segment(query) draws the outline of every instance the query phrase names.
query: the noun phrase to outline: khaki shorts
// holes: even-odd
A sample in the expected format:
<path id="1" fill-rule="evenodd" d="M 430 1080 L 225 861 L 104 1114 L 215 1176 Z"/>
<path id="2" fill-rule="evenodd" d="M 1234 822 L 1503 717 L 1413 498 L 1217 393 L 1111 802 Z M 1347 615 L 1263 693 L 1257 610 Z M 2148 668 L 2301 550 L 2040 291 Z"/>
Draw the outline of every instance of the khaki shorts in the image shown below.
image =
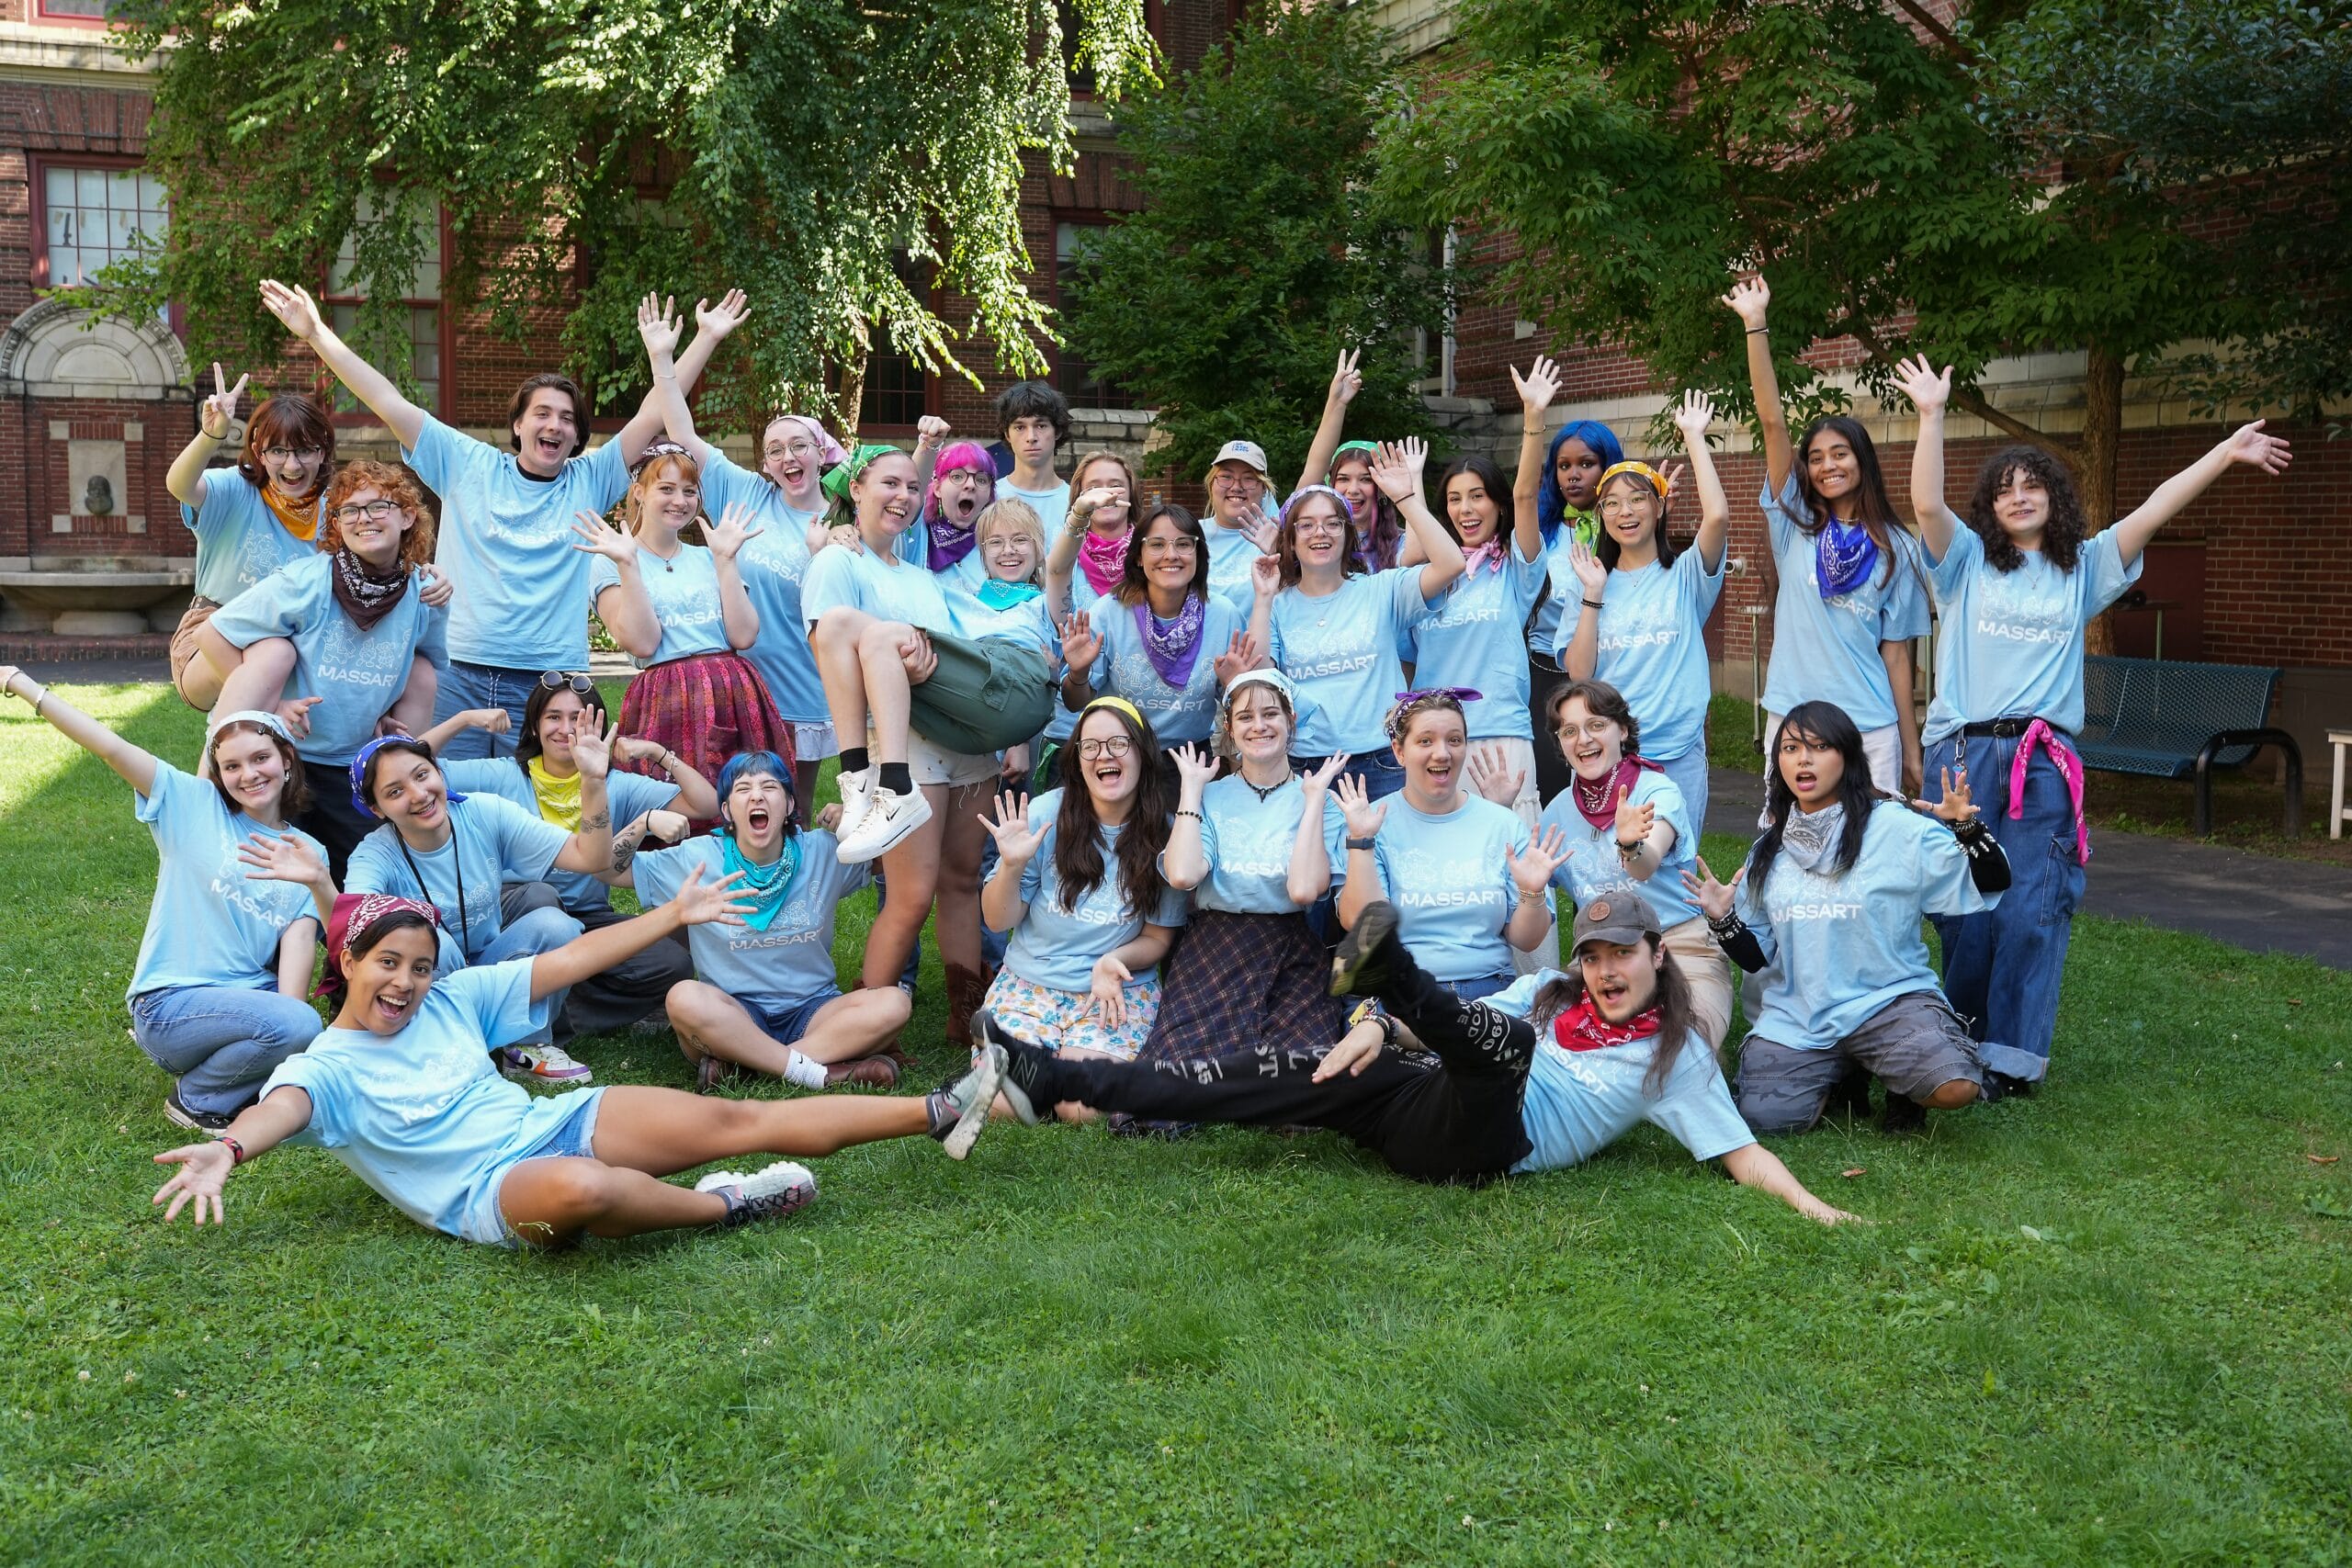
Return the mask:
<path id="1" fill-rule="evenodd" d="M 1695 917 L 1664 931 L 1660 944 L 1673 955 L 1689 986 L 1691 994 L 1693 1022 L 1712 1048 L 1720 1052 L 1729 1027 L 1733 992 L 1730 964 L 1702 918 Z"/>
<path id="2" fill-rule="evenodd" d="M 194 597 L 172 636 L 167 656 L 171 677 L 175 686 L 180 682 L 187 668 L 197 654 L 199 631 L 221 606 L 218 602 L 198 595 Z"/>

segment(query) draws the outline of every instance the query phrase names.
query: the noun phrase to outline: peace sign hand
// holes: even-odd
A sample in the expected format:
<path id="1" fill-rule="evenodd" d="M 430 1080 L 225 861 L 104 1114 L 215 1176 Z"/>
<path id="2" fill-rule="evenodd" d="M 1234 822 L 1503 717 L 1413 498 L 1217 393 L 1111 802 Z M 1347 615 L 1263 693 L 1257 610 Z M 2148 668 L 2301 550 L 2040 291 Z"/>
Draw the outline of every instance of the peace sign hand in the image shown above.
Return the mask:
<path id="1" fill-rule="evenodd" d="M 734 560 L 742 546 L 763 532 L 763 526 L 752 522 L 753 513 L 739 500 L 730 500 L 726 505 L 718 523 L 706 530 L 707 541 L 716 560 L 723 562 Z"/>
<path id="2" fill-rule="evenodd" d="M 576 511 L 572 530 L 580 541 L 570 547 L 576 550 L 599 555 L 624 568 L 634 565 L 638 552 L 638 544 L 633 536 L 602 515 L 583 510 Z"/>
<path id="3" fill-rule="evenodd" d="M 1359 775 L 1348 774 L 1339 778 L 1335 796 L 1341 809 L 1349 838 L 1371 838 L 1376 835 L 1385 820 L 1386 801 L 1371 799 L 1364 781 Z"/>
<path id="4" fill-rule="evenodd" d="M 1510 368 L 1513 383 L 1520 395 L 1524 414 L 1532 418 L 1543 415 L 1556 397 L 1562 379 L 1555 362 L 1550 356 L 1539 355 L 1527 373 L 1523 377 L 1515 367 Z"/>
<path id="5" fill-rule="evenodd" d="M 1695 877 L 1688 871 L 1680 875 L 1685 889 L 1711 921 L 1721 921 L 1733 913 L 1736 891 L 1744 881 L 1747 866 L 1743 863 L 1728 884 L 1719 881 L 1702 856 L 1695 860 L 1700 875 Z"/>
<path id="6" fill-rule="evenodd" d="M 249 375 L 241 374 L 233 389 L 226 385 L 224 373 L 219 361 L 211 365 L 216 391 L 202 401 L 198 409 L 199 427 L 207 436 L 217 442 L 226 441 L 235 427 L 237 404 L 249 380 Z"/>
<path id="7" fill-rule="evenodd" d="M 1358 368 L 1361 350 L 1344 350 L 1340 353 L 1328 393 L 1329 400 L 1342 406 L 1351 403 L 1363 388 L 1363 378 Z"/>
<path id="8" fill-rule="evenodd" d="M 1025 865 L 1035 856 L 1045 834 L 1045 827 L 1032 827 L 1028 820 L 1026 797 L 1012 792 L 1001 792 L 997 797 L 993 818 L 981 813 L 979 819 L 994 840 L 1001 863 L 1017 868 Z"/>
<path id="9" fill-rule="evenodd" d="M 1549 826 L 1532 837 L 1524 852 L 1513 851 L 1508 856 L 1509 868 L 1515 886 L 1522 896 L 1532 899 L 1549 889 L 1554 873 L 1569 856 L 1565 833 L 1557 826 Z"/>

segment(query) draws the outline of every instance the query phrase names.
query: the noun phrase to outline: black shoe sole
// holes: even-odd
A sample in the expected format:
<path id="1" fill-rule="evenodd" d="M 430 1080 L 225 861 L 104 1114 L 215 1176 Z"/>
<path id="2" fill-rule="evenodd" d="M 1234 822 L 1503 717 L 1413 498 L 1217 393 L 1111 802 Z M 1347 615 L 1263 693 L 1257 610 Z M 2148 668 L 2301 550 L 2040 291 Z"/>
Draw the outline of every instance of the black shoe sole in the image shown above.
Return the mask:
<path id="1" fill-rule="evenodd" d="M 1368 906 L 1361 914 L 1354 927 L 1345 934 L 1333 954 L 1329 995 L 1340 997 L 1355 994 L 1358 981 L 1371 963 L 1374 955 L 1397 927 L 1397 916 L 1394 904 L 1383 899 Z"/>

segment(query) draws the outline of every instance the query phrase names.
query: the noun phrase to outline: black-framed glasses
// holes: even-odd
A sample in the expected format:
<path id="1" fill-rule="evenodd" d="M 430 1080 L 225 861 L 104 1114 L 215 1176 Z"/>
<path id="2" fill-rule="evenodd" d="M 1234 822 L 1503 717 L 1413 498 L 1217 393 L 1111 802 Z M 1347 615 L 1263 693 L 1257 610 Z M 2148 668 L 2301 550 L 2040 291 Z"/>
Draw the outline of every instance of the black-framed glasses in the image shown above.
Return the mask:
<path id="1" fill-rule="evenodd" d="M 1081 740 L 1079 746 L 1080 756 L 1084 760 L 1125 757 L 1132 749 L 1132 740 L 1124 735 Z"/>
<path id="2" fill-rule="evenodd" d="M 537 682 L 542 689 L 551 692 L 568 689 L 579 695 L 593 695 L 596 690 L 594 682 L 590 675 L 550 671 L 542 673 Z"/>
<path id="3" fill-rule="evenodd" d="M 281 446 L 272 446 L 261 449 L 260 456 L 266 461 L 282 461 L 297 459 L 308 461 L 323 456 L 323 448 L 316 446 L 296 448 Z"/>
<path id="4" fill-rule="evenodd" d="M 334 516 L 338 523 L 353 523 L 363 517 L 372 521 L 383 521 L 401 510 L 399 503 L 391 500 L 379 498 L 367 502 L 346 504 L 336 508 Z"/>

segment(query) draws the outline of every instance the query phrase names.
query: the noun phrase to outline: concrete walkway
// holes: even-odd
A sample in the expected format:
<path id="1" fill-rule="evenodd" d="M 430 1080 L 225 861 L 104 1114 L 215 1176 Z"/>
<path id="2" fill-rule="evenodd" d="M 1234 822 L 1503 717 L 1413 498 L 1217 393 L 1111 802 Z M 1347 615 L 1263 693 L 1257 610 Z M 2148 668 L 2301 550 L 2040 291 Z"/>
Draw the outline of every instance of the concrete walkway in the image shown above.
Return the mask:
<path id="1" fill-rule="evenodd" d="M 2220 845 L 2127 833 L 2096 827 L 2083 912 L 2206 935 L 2251 951 L 2295 953 L 2338 969 L 2352 970 L 2352 868 L 2256 854 Z M 1712 773 L 1707 830 L 1752 839 L 1763 795 L 1762 780 L 1755 775 L 1716 768 Z"/>

